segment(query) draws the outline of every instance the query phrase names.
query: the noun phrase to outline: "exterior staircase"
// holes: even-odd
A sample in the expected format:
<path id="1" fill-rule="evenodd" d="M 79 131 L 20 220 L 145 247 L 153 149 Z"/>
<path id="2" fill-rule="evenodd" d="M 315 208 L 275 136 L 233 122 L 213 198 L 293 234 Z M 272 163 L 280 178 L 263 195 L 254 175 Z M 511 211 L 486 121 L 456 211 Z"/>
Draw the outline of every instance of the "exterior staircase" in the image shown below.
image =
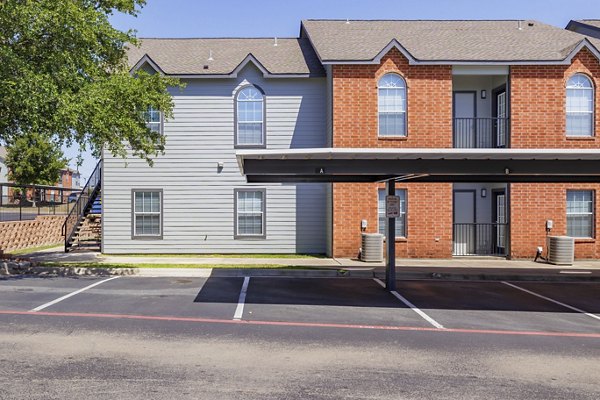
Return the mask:
<path id="1" fill-rule="evenodd" d="M 74 204 L 63 225 L 63 234 L 65 238 L 65 253 L 78 248 L 96 248 L 100 251 L 101 245 L 101 239 L 102 231 L 101 227 L 102 211 L 101 165 L 101 161 L 99 161 L 78 198 Z"/>

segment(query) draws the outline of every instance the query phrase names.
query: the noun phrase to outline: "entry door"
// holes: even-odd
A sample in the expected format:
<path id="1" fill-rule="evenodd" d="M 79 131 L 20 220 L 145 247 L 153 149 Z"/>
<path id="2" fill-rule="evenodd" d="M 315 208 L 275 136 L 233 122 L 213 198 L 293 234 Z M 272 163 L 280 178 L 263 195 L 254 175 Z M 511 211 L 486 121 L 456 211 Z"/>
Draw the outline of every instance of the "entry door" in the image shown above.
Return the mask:
<path id="1" fill-rule="evenodd" d="M 494 203 L 492 205 L 494 222 L 497 224 L 495 228 L 495 250 L 496 254 L 505 254 L 506 248 L 506 232 L 507 214 L 506 194 L 504 188 L 499 190 L 494 190 L 492 198 Z"/>
<path id="2" fill-rule="evenodd" d="M 454 222 L 454 234 L 453 255 L 470 255 L 475 254 L 475 230 L 476 232 L 475 203 L 476 193 L 472 190 L 468 190 L 460 191 L 458 190 L 453 192 Z"/>
<path id="3" fill-rule="evenodd" d="M 476 148 L 476 125 L 475 121 L 476 113 L 476 92 L 454 92 L 454 128 L 455 140 L 454 147 L 461 148 Z"/>
<path id="4" fill-rule="evenodd" d="M 506 121 L 507 114 L 507 108 L 506 89 L 503 87 L 494 90 L 494 106 L 493 113 L 496 120 L 496 124 L 495 147 L 506 147 L 507 129 L 508 131 L 507 120 Z"/>

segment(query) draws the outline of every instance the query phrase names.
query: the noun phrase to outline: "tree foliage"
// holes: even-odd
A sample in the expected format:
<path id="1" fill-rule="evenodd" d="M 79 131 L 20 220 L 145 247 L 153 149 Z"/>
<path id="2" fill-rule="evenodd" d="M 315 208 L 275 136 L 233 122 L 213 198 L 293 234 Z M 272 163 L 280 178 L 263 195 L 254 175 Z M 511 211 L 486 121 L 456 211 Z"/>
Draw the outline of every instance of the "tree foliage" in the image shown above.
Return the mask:
<path id="1" fill-rule="evenodd" d="M 60 170 L 66 167 L 68 160 L 65 159 L 59 145 L 48 140 L 44 135 L 30 133 L 25 135 L 21 135 L 12 142 L 7 148 L 6 164 L 9 170 L 8 176 L 9 180 L 22 185 L 29 184 L 56 185 L 60 178 Z"/>
<path id="2" fill-rule="evenodd" d="M 47 142 L 70 145 L 77 142 L 82 149 L 90 149 L 96 157 L 104 147 L 116 156 L 125 156 L 129 148 L 134 155 L 144 158 L 149 162 L 164 149 L 164 137 L 146 127 L 144 112 L 150 107 L 161 110 L 167 118 L 172 116 L 172 99 L 168 88 L 180 86 L 178 81 L 156 74 L 151 74 L 141 71 L 132 77 L 126 58 L 126 47 L 138 44 L 133 31 L 122 32 L 111 26 L 108 17 L 115 12 L 137 15 L 146 0 L 0 0 L 0 141 L 10 144 L 30 135 Z"/>

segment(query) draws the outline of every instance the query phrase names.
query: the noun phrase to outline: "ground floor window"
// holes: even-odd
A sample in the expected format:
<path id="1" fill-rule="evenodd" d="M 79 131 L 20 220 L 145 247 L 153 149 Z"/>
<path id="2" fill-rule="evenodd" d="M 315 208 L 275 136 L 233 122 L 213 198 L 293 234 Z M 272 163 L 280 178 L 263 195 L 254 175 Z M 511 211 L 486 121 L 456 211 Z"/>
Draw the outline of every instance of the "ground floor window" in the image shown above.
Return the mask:
<path id="1" fill-rule="evenodd" d="M 406 237 L 406 215 L 407 209 L 406 205 L 407 191 L 406 189 L 396 190 L 396 194 L 400 199 L 400 217 L 396 218 L 396 224 L 395 228 L 396 232 L 396 237 Z M 386 189 L 378 189 L 378 220 L 379 232 L 385 236 L 386 216 L 385 209 L 385 205 Z"/>
<path id="2" fill-rule="evenodd" d="M 567 190 L 567 235 L 572 237 L 585 238 L 590 238 L 594 237 L 594 190 Z"/>
<path id="3" fill-rule="evenodd" d="M 160 238 L 162 235 L 162 190 L 142 190 L 134 189 L 132 192 L 133 203 L 132 222 L 132 236 L 135 238 Z"/>
<path id="4" fill-rule="evenodd" d="M 235 202 L 235 228 L 235 238 L 266 238 L 265 215 L 265 203 L 266 189 L 253 189 L 236 189 L 234 194 Z"/>

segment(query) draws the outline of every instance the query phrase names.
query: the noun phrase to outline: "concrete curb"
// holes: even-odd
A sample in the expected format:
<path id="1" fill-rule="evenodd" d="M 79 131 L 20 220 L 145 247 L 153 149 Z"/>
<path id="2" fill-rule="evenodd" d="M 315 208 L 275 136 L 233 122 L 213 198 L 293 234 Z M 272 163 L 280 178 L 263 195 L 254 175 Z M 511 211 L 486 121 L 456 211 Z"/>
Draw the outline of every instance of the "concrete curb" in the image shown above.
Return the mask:
<path id="1" fill-rule="evenodd" d="M 255 268 L 233 269 L 189 268 L 108 268 L 96 267 L 92 268 L 78 267 L 45 267 L 41 266 L 18 269 L 11 269 L 8 276 L 22 275 L 75 277 L 76 276 L 128 276 L 151 277 L 199 277 L 203 278 L 214 277 L 268 277 L 325 278 L 330 277 L 365 278 L 373 278 L 373 271 L 369 269 L 359 269 L 353 270 L 328 268 L 330 269 L 265 269 Z"/>
<path id="2" fill-rule="evenodd" d="M 46 276 L 128 276 L 151 277 L 197 277 L 201 278 L 216 277 L 276 277 L 299 278 L 351 278 L 370 279 L 376 277 L 380 279 L 385 279 L 385 274 L 380 271 L 375 271 L 371 268 L 351 269 L 342 268 L 302 269 L 272 269 L 250 268 L 239 269 L 183 268 L 106 268 L 96 267 L 92 268 L 76 267 L 30 267 L 18 269 L 9 268 L 9 274 L 1 274 L 5 276 L 25 275 Z M 478 271 L 471 273 L 436 272 L 428 271 L 417 272 L 413 271 L 407 272 L 397 271 L 397 280 L 464 281 L 520 281 L 543 282 L 600 282 L 600 275 L 562 275 L 557 273 L 551 274 L 503 273 L 489 273 Z"/>

